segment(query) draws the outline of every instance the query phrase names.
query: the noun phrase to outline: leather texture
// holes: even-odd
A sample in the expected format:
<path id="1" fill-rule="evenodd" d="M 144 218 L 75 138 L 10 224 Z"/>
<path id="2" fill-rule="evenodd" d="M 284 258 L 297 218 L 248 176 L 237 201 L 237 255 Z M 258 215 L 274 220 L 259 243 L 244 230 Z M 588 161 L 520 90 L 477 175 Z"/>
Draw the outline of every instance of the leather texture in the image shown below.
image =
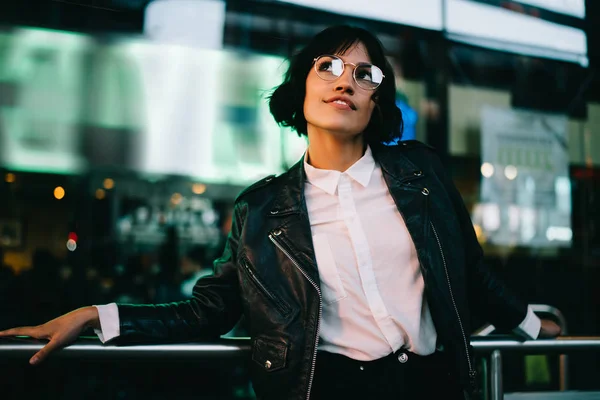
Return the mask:
<path id="1" fill-rule="evenodd" d="M 312 380 L 321 311 L 319 277 L 303 191 L 305 179 L 303 164 L 301 160 L 287 172 L 277 177 L 267 177 L 242 192 L 236 201 L 232 229 L 222 257 L 215 262 L 215 276 L 201 278 L 195 286 L 193 298 L 184 302 L 156 305 L 119 305 L 121 335 L 113 341 L 119 344 L 196 341 L 214 338 L 229 331 L 243 315 L 252 342 L 250 375 L 258 398 L 265 400 L 307 400 Z M 418 141 L 407 141 L 395 146 L 372 146 L 373 155 L 381 167 L 390 192 L 415 243 L 425 283 L 425 293 L 438 334 L 438 340 L 454 361 L 453 367 L 467 394 L 473 390 L 474 378 L 473 353 L 468 341 L 472 329 L 470 321 L 473 314 L 483 317 L 499 328 L 513 329 L 526 317 L 527 305 L 511 292 L 484 264 L 482 250 L 476 238 L 469 214 L 460 196 L 433 149 Z M 394 260 L 390 260 L 390 268 L 394 268 Z"/>

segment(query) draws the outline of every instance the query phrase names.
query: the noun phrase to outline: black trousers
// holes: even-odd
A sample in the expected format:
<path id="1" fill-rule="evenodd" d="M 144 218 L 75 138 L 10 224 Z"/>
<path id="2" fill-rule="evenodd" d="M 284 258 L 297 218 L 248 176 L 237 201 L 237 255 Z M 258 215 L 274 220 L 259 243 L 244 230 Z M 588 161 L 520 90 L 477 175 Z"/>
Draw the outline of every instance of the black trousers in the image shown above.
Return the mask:
<path id="1" fill-rule="evenodd" d="M 420 356 L 413 353 L 401 350 L 383 358 L 368 362 L 354 360 L 338 354 L 323 352 L 317 354 L 315 374 L 310 399 L 315 400 L 361 399 L 372 400 L 402 400 L 425 399 L 464 400 L 463 391 L 454 375 L 450 373 L 449 363 L 443 353 L 437 352 L 429 356 Z"/>

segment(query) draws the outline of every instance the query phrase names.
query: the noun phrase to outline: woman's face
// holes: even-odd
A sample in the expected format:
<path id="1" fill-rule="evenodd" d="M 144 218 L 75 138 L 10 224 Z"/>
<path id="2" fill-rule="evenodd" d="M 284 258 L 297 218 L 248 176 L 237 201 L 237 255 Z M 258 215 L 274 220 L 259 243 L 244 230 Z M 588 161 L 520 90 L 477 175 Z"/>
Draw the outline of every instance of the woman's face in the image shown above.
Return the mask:
<path id="1" fill-rule="evenodd" d="M 370 120 L 375 103 L 372 99 L 374 91 L 359 87 L 353 79 L 354 65 L 346 64 L 343 73 L 339 78 L 331 81 L 323 80 L 317 75 L 313 65 L 306 79 L 306 94 L 304 102 L 304 111 L 309 137 L 319 131 L 324 131 L 348 137 L 352 137 L 363 132 Z M 346 63 L 356 64 L 361 63 L 372 63 L 365 47 L 361 42 L 348 49 L 344 54 L 335 54 Z"/>

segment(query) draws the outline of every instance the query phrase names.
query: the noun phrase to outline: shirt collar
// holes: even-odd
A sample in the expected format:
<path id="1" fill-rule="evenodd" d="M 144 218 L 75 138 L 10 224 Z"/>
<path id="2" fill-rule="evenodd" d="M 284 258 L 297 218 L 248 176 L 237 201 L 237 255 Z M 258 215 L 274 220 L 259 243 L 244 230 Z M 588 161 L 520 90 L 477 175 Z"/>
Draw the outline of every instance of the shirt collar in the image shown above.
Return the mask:
<path id="1" fill-rule="evenodd" d="M 342 173 L 334 170 L 318 169 L 312 166 L 307 162 L 308 156 L 308 151 L 304 156 L 304 168 L 308 182 L 331 195 L 335 194 L 339 181 L 340 177 Z M 373 157 L 371 149 L 367 146 L 365 154 L 349 168 L 343 172 L 362 186 L 367 188 L 375 166 L 375 161 Z"/>

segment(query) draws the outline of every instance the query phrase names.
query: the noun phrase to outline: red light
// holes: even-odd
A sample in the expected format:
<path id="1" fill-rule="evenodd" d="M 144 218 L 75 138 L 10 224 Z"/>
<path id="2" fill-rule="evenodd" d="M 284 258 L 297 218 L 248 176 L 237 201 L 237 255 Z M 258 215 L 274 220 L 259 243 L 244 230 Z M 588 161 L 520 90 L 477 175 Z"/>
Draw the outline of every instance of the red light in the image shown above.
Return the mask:
<path id="1" fill-rule="evenodd" d="M 67 239 L 72 240 L 76 242 L 78 241 L 78 237 L 76 233 L 74 232 L 70 232 Z"/>

